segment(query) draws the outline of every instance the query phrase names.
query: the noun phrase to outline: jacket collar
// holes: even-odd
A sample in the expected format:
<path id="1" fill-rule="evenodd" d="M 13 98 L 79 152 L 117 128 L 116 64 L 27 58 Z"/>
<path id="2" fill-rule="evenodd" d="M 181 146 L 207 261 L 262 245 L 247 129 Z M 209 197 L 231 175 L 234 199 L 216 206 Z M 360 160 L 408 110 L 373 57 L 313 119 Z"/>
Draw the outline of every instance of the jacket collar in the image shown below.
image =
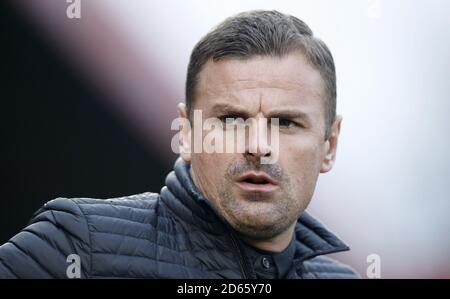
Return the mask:
<path id="1" fill-rule="evenodd" d="M 234 230 L 227 222 L 213 207 L 193 183 L 189 172 L 190 164 L 186 163 L 179 157 L 175 163 L 174 170 L 166 178 L 166 186 L 161 189 L 161 198 L 163 202 L 170 210 L 184 221 L 198 227 L 213 235 L 220 235 L 225 233 L 229 230 Z M 324 226 L 305 211 L 301 215 L 298 219 L 295 230 L 296 252 L 293 260 L 297 263 L 320 255 L 349 250 L 348 246 Z"/>

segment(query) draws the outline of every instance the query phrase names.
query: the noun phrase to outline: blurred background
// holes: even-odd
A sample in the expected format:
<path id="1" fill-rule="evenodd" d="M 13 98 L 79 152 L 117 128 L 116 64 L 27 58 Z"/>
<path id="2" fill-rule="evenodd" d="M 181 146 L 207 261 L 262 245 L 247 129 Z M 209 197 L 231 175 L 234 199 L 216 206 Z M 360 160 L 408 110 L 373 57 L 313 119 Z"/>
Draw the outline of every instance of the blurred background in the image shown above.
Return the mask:
<path id="1" fill-rule="evenodd" d="M 444 0 L 420 1 L 353 0 L 343 1 L 210 1 L 80 0 L 80 18 L 69 19 L 66 12 L 71 3 L 59 0 L 1 1 L 0 8 L 1 35 L 0 52 L 1 105 L 0 110 L 0 244 L 5 242 L 26 225 L 34 211 L 49 200 L 58 197 L 86 197 L 107 198 L 149 191 L 159 192 L 176 158 L 169 144 L 175 132 L 170 130 L 170 124 L 176 116 L 176 103 L 183 101 L 185 75 L 190 52 L 197 41 L 212 27 L 230 15 L 250 9 L 276 9 L 303 19 L 317 35 L 328 44 L 335 58 L 338 81 L 338 112 L 344 118 L 336 165 L 332 172 L 320 176 L 310 211 L 352 247 L 352 251 L 333 256 L 352 266 L 366 278 L 367 256 L 374 253 L 380 257 L 382 278 L 450 278 L 450 160 L 449 156 L 450 70 L 450 3 Z"/>

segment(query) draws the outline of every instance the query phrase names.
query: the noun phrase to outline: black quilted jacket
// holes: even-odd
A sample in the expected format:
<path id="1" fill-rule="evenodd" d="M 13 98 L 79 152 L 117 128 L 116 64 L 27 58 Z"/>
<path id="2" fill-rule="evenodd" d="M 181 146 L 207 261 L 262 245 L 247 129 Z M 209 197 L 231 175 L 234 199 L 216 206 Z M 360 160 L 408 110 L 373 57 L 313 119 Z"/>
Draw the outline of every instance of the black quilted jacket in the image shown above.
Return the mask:
<path id="1" fill-rule="evenodd" d="M 168 175 L 160 194 L 146 193 L 106 200 L 83 198 L 70 199 L 58 198 L 47 203 L 36 213 L 28 226 L 6 243 L 0 247 L 0 278 L 67 278 L 68 256 L 75 253 L 80 257 L 80 278 L 255 278 L 255 272 L 239 239 L 230 227 L 212 210 L 207 201 L 197 190 L 191 180 L 187 164 L 178 159 L 175 165 L 175 170 Z M 296 252 L 287 278 L 357 278 L 358 276 L 351 268 L 321 255 L 348 250 L 346 245 L 305 212 L 298 220 L 296 231 Z"/>

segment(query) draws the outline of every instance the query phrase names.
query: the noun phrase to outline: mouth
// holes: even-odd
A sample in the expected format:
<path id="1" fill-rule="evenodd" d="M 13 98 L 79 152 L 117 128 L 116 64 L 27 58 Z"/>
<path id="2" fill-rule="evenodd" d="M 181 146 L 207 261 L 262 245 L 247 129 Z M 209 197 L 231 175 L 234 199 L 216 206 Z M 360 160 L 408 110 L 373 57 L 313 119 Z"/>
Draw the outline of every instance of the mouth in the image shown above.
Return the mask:
<path id="1" fill-rule="evenodd" d="M 278 183 L 267 174 L 263 172 L 249 172 L 240 176 L 237 180 L 237 184 L 243 191 L 248 192 L 258 192 L 265 193 L 272 192 L 276 191 L 279 187 Z"/>

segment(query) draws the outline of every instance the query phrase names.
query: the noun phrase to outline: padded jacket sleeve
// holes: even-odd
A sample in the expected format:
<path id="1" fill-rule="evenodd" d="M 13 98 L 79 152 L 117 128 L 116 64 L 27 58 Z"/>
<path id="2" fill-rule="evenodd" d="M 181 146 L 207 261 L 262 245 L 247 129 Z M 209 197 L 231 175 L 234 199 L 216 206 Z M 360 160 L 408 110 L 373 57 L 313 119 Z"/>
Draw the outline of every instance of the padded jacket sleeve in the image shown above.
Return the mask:
<path id="1" fill-rule="evenodd" d="M 79 272 L 81 278 L 87 278 L 91 266 L 90 239 L 87 219 L 83 213 L 80 206 L 73 200 L 65 198 L 58 198 L 47 203 L 35 213 L 29 225 L 0 247 L 0 278 L 68 278 L 67 272 L 73 270 L 71 278 Z M 75 260 L 67 257 L 75 253 L 79 258 L 79 271 L 74 270 Z"/>

